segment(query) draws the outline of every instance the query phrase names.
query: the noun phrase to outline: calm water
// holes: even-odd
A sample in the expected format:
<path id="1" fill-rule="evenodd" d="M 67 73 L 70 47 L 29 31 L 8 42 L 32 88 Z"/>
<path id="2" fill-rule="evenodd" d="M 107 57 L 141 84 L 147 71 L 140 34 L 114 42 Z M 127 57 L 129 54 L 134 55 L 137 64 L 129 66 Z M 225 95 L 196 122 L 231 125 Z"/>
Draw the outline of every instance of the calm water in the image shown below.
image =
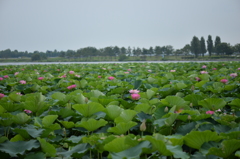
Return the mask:
<path id="1" fill-rule="evenodd" d="M 51 64 L 99 64 L 116 63 L 181 63 L 192 62 L 190 61 L 132 61 L 122 62 L 117 61 L 113 62 L 17 62 L 13 63 L 15 62 L 5 63 L 0 63 L 0 65 L 27 65 L 40 64 L 44 65 Z M 201 63 L 208 62 L 220 62 L 218 61 L 192 61 L 195 62 Z"/>

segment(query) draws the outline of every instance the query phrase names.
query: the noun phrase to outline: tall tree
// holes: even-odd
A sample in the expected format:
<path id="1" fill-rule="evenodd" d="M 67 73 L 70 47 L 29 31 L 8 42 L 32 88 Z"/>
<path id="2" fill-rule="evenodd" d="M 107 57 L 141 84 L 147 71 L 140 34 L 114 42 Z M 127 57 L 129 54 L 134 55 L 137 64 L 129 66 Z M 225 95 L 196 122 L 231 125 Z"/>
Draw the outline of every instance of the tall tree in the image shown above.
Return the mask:
<path id="1" fill-rule="evenodd" d="M 213 43 L 211 35 L 208 35 L 207 45 L 207 49 L 210 57 L 212 55 L 213 47 Z"/>
<path id="2" fill-rule="evenodd" d="M 200 51 L 202 55 L 202 58 L 206 52 L 206 48 L 205 41 L 204 37 L 201 37 L 200 44 Z"/>
<path id="3" fill-rule="evenodd" d="M 214 47 L 216 48 L 214 48 L 216 53 L 218 54 L 216 55 L 219 55 L 220 51 L 218 47 L 219 44 L 221 44 L 221 40 L 219 36 L 216 36 L 215 43 Z"/>
<path id="4" fill-rule="evenodd" d="M 200 43 L 199 39 L 195 36 L 194 36 L 191 42 L 191 50 L 195 55 L 196 59 L 197 58 L 200 51 Z"/>
<path id="5" fill-rule="evenodd" d="M 132 50 L 130 46 L 128 46 L 127 51 L 127 55 L 130 56 L 132 55 Z"/>
<path id="6" fill-rule="evenodd" d="M 121 47 L 120 52 L 122 53 L 120 54 L 126 55 L 127 49 L 125 47 Z"/>
<path id="7" fill-rule="evenodd" d="M 184 54 L 187 55 L 191 52 L 191 46 L 188 44 L 187 44 L 181 49 Z"/>
<path id="8" fill-rule="evenodd" d="M 155 46 L 154 53 L 155 51 L 156 56 L 160 56 L 158 55 L 162 54 L 161 47 L 159 46 Z"/>
<path id="9" fill-rule="evenodd" d="M 148 51 L 148 52 L 150 55 L 150 57 L 153 53 L 154 55 L 153 47 L 150 47 Z"/>
<path id="10" fill-rule="evenodd" d="M 227 55 L 231 55 L 233 52 L 233 50 L 231 46 L 230 45 L 230 44 L 224 42 L 219 44 L 218 45 L 219 54 L 220 53 Z"/>

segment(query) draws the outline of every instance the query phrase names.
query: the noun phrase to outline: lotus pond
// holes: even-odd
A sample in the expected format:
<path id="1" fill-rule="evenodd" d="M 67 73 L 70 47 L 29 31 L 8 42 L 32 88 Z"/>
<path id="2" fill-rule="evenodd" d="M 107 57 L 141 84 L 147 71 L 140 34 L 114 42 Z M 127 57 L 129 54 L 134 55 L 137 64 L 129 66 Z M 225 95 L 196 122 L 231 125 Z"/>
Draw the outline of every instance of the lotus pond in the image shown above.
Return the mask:
<path id="1" fill-rule="evenodd" d="M 240 62 L 220 62 L 198 63 L 139 63 L 95 64 L 71 64 L 4 66 L 0 66 L 0 153 L 1 159 L 15 158 L 26 159 L 42 159 L 46 158 L 59 159 L 72 159 L 77 158 L 90 159 L 120 159 L 124 158 L 131 159 L 156 159 L 160 158 L 167 159 L 179 158 L 186 159 L 210 159 L 227 158 L 231 159 L 240 157 Z"/>

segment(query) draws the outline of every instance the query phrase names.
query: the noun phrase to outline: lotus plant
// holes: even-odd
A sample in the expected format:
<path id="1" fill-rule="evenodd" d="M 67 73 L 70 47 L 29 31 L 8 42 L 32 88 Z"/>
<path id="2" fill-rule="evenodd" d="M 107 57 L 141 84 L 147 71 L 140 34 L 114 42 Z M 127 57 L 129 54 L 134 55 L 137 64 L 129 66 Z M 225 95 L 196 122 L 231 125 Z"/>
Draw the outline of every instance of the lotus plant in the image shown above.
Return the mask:
<path id="1" fill-rule="evenodd" d="M 19 83 L 22 84 L 26 84 L 26 81 L 24 80 L 20 80 Z"/>

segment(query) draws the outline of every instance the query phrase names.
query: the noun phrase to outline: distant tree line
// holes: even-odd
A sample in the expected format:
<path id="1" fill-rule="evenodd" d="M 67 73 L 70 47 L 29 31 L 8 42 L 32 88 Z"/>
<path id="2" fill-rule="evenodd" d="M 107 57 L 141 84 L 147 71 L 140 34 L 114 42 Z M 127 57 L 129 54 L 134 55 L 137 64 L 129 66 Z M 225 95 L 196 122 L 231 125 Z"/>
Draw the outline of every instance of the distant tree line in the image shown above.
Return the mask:
<path id="1" fill-rule="evenodd" d="M 220 36 L 216 36 L 214 43 L 213 42 L 211 35 L 209 35 L 207 41 L 205 41 L 204 37 L 199 38 L 194 35 L 190 44 L 186 44 L 183 48 L 175 50 L 171 45 L 162 46 L 158 46 L 146 48 L 134 47 L 126 47 L 110 46 L 103 48 L 98 49 L 94 47 L 89 47 L 81 48 L 77 50 L 58 51 L 55 49 L 54 51 L 38 52 L 40 51 L 29 52 L 27 51 L 23 52 L 16 50 L 12 50 L 8 49 L 0 51 L 0 58 L 17 58 L 30 57 L 34 61 L 45 59 L 49 57 L 77 58 L 82 58 L 98 56 L 107 56 L 114 57 L 118 56 L 123 58 L 126 56 L 159 56 L 182 55 L 194 55 L 195 57 L 204 56 L 208 52 L 211 57 L 213 54 L 220 55 L 230 55 L 235 52 L 240 53 L 240 42 L 232 47 L 229 43 L 221 42 Z"/>
<path id="2" fill-rule="evenodd" d="M 203 55 L 208 52 L 210 57 L 211 56 L 214 54 L 219 55 L 230 55 L 234 53 L 234 52 L 239 53 L 240 53 L 240 43 L 236 44 L 233 46 L 230 45 L 230 43 L 222 42 L 221 43 L 221 38 L 218 36 L 217 35 L 213 44 L 212 36 L 210 35 L 209 34 L 207 41 L 207 46 L 205 45 L 205 41 L 204 37 L 201 37 L 199 41 L 198 37 L 194 36 L 191 42 L 191 52 L 194 53 L 195 57 L 201 56 L 205 56 Z"/>

